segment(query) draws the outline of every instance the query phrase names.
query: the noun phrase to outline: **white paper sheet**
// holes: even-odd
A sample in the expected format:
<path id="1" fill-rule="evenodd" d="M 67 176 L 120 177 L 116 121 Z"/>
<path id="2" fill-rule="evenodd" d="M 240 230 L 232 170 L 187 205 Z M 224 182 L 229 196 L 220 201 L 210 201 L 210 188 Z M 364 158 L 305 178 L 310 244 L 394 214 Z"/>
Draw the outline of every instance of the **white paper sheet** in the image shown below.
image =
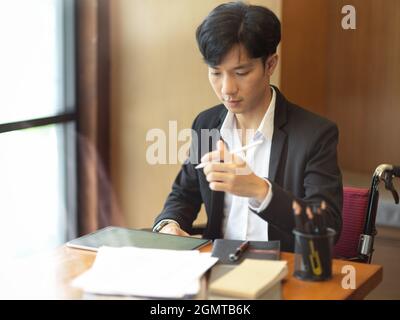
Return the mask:
<path id="1" fill-rule="evenodd" d="M 217 258 L 211 257 L 211 253 L 201 253 L 197 250 L 187 251 L 183 251 L 152 249 L 146 249 L 130 247 L 119 248 L 101 247 L 98 251 L 95 262 L 91 268 L 80 276 L 73 280 L 72 285 L 90 293 L 104 294 L 109 295 L 128 295 L 158 298 L 182 298 L 187 295 L 193 295 L 198 293 L 200 287 L 199 282 L 202 275 L 217 262 Z"/>

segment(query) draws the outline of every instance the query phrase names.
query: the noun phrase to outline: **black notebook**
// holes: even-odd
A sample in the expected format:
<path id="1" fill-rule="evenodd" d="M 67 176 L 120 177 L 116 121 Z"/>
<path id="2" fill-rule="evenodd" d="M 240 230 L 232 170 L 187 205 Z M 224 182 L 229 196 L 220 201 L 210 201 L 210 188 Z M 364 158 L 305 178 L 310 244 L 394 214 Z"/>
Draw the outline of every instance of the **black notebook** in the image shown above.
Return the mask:
<path id="1" fill-rule="evenodd" d="M 186 237 L 157 233 L 149 231 L 139 230 L 117 227 L 110 226 L 73 240 L 69 241 L 66 246 L 70 247 L 95 251 L 102 246 L 119 247 L 130 246 L 142 248 L 166 249 L 179 250 L 190 250 L 197 249 L 211 242 L 210 240 L 191 237 Z"/>
<path id="2" fill-rule="evenodd" d="M 249 247 L 244 252 L 238 261 L 232 261 L 228 258 L 231 253 L 235 253 L 236 249 L 245 241 L 239 240 L 217 239 L 213 242 L 212 257 L 218 257 L 219 259 L 218 263 L 223 264 L 238 264 L 242 262 L 245 258 L 257 259 L 280 260 L 280 241 L 249 241 Z"/>

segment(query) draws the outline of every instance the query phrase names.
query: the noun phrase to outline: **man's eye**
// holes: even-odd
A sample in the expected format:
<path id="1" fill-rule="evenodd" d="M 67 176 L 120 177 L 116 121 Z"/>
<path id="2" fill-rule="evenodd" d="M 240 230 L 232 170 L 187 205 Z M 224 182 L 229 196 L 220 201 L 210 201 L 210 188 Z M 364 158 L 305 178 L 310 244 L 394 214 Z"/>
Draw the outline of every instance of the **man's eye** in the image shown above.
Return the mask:
<path id="1" fill-rule="evenodd" d="M 218 72 L 210 72 L 211 75 L 216 76 L 220 75 L 220 73 Z"/>
<path id="2" fill-rule="evenodd" d="M 250 73 L 248 72 L 250 71 L 245 71 L 247 72 L 237 72 L 235 73 L 239 76 L 244 76 Z"/>

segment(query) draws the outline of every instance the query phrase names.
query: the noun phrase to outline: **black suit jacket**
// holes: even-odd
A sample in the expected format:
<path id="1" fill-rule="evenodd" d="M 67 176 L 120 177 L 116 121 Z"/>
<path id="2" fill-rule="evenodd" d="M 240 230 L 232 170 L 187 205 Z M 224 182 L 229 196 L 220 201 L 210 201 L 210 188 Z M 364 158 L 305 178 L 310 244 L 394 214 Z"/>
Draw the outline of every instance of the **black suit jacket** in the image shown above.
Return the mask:
<path id="1" fill-rule="evenodd" d="M 282 250 L 293 251 L 294 245 L 294 238 L 292 232 L 294 225 L 292 202 L 295 199 L 303 205 L 326 201 L 328 208 L 327 213 L 327 225 L 337 231 L 337 240 L 341 232 L 342 220 L 341 216 L 343 192 L 341 173 L 337 163 L 338 130 L 336 125 L 328 120 L 303 109 L 291 103 L 274 87 L 276 91 L 276 102 L 274 120 L 274 129 L 271 149 L 269 173 L 268 179 L 272 186 L 273 197 L 268 207 L 257 215 L 268 222 L 268 234 L 270 240 L 280 240 Z M 183 165 L 174 182 L 161 214 L 155 219 L 155 224 L 164 219 L 172 219 L 177 221 L 183 230 L 191 232 L 193 222 L 196 218 L 203 202 L 208 218 L 207 226 L 202 237 L 211 239 L 222 238 L 222 229 L 224 198 L 224 193 L 210 190 L 208 182 L 202 170 L 193 169 L 199 162 L 203 154 L 216 149 L 216 139 L 208 138 L 201 135 L 201 129 L 214 129 L 218 134 L 227 113 L 225 106 L 221 104 L 199 114 L 194 121 L 192 128 L 197 134 L 201 143 L 196 143 L 196 139 L 192 139 L 192 144 L 190 150 L 190 158 Z M 210 142 L 210 148 L 203 147 Z"/>

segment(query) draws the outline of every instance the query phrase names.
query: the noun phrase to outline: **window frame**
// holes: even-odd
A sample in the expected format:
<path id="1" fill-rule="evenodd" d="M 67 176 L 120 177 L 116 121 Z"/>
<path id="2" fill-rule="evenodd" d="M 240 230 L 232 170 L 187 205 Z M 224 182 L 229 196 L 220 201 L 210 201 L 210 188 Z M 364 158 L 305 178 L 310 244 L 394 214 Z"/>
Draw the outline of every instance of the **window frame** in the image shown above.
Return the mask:
<path id="1" fill-rule="evenodd" d="M 63 95 L 62 99 L 63 105 L 62 111 L 53 116 L 33 118 L 28 118 L 20 121 L 0 123 L 0 134 L 9 132 L 22 130 L 37 127 L 42 127 L 50 125 L 65 124 L 61 129 L 63 134 L 60 143 L 63 149 L 63 160 L 64 194 L 66 213 L 66 228 L 64 238 L 68 240 L 77 236 L 77 193 L 78 189 L 77 185 L 76 146 L 76 139 L 68 128 L 67 124 L 73 124 L 77 127 L 78 121 L 77 117 L 78 111 L 76 92 L 77 83 L 76 78 L 76 64 L 77 60 L 76 53 L 76 0 L 57 0 L 56 14 L 61 18 L 57 25 L 63 35 L 61 43 L 62 48 L 59 53 L 61 56 L 61 65 L 59 66 L 63 79 L 62 83 Z M 68 165 L 66 160 L 70 158 L 74 159 L 73 164 Z"/>

